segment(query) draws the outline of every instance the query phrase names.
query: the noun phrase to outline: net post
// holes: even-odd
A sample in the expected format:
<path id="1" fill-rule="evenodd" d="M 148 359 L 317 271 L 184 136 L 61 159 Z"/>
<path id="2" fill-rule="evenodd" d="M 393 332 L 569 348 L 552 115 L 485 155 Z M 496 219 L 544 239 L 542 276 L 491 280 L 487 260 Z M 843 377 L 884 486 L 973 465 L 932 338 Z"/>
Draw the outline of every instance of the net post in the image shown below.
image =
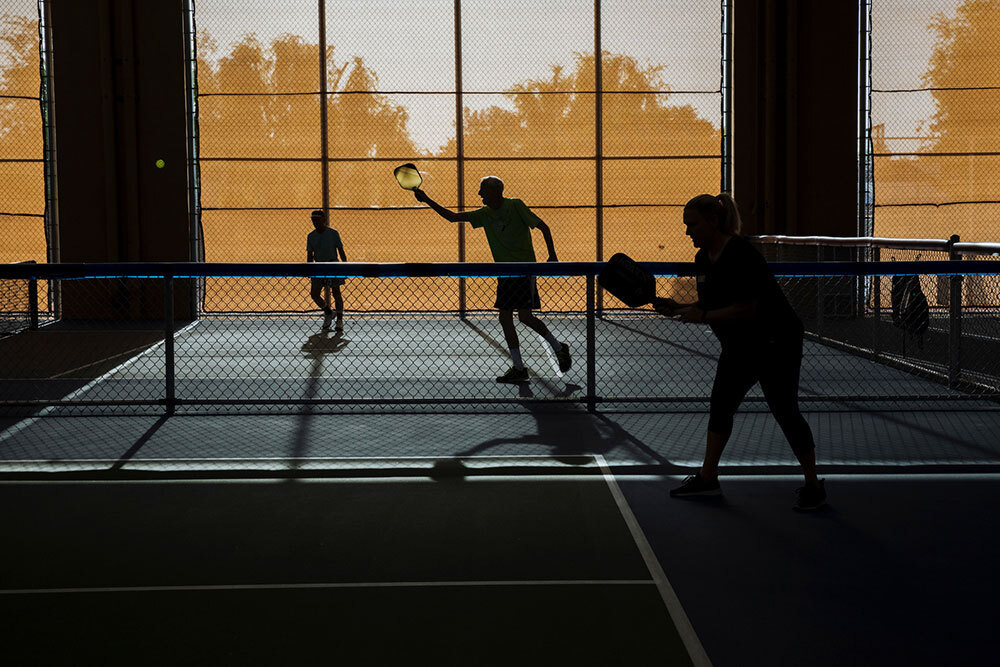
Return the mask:
<path id="1" fill-rule="evenodd" d="M 173 414 L 175 407 L 175 373 L 174 364 L 175 360 L 173 331 L 174 327 L 174 284 L 172 275 L 164 274 L 164 340 L 165 362 L 165 402 L 167 414 Z"/>
<path id="2" fill-rule="evenodd" d="M 826 286 L 824 277 L 820 276 L 817 280 L 816 305 L 816 315 L 817 327 L 820 332 L 824 331 Z M 821 244 L 817 245 L 817 261 L 822 262 L 826 260 L 826 247 Z"/>
<path id="3" fill-rule="evenodd" d="M 954 388 L 959 384 L 961 373 L 961 353 L 962 317 L 962 290 L 963 276 L 959 274 L 954 274 L 950 276 L 949 311 L 949 333 L 948 374 L 949 388 Z M 959 242 L 960 236 L 956 234 L 950 237 L 948 243 L 949 261 L 962 261 L 962 255 L 954 249 L 954 245 Z"/>
<path id="4" fill-rule="evenodd" d="M 587 393 L 587 411 L 593 414 L 596 410 L 596 385 L 595 314 L 595 284 L 596 280 L 594 274 L 587 274 L 586 279 L 586 298 L 587 306 L 586 321 Z"/>
<path id="5" fill-rule="evenodd" d="M 882 303 L 881 292 L 882 276 L 873 276 L 873 305 L 876 322 L 881 322 L 881 317 Z M 880 248 L 876 246 L 872 250 L 872 260 L 877 263 L 881 261 Z"/>
<path id="6" fill-rule="evenodd" d="M 29 310 L 29 330 L 34 331 L 38 329 L 38 281 L 36 277 L 29 278 L 28 288 Z M 31 263 L 35 263 L 33 260 Z"/>

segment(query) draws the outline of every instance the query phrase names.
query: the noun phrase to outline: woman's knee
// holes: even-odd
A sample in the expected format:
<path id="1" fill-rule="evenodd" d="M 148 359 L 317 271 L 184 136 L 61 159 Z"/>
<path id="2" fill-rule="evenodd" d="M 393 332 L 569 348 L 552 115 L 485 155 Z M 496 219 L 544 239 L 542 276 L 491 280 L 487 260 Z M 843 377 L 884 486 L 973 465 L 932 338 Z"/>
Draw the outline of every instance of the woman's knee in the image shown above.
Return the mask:
<path id="1" fill-rule="evenodd" d="M 782 411 L 772 412 L 793 451 L 798 454 L 815 449 L 814 439 L 810 426 L 796 406 L 793 408 L 783 412 Z"/>
<path id="2" fill-rule="evenodd" d="M 712 432 L 728 438 L 732 433 L 734 422 L 734 418 L 733 414 L 718 412 L 710 412 L 709 419 L 708 430 Z"/>

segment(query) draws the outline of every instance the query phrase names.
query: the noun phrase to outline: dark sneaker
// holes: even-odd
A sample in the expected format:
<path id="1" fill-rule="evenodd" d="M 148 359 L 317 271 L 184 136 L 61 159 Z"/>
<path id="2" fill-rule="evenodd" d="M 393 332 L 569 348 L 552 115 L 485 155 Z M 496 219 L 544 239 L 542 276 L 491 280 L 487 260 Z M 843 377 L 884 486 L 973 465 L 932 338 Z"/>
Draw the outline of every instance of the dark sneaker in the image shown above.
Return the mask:
<path id="1" fill-rule="evenodd" d="M 528 373 L 526 369 L 521 369 L 511 368 L 505 374 L 496 378 L 497 383 L 507 383 L 514 384 L 528 381 Z"/>
<path id="2" fill-rule="evenodd" d="M 721 495 L 721 487 L 717 478 L 710 481 L 703 480 L 699 474 L 694 474 L 686 477 L 681 485 L 671 490 L 669 494 L 673 497 L 698 496 L 716 496 Z"/>
<path id="3" fill-rule="evenodd" d="M 558 362 L 560 372 L 565 373 L 571 368 L 571 357 L 568 345 L 565 343 L 561 343 L 556 355 Z"/>
<path id="4" fill-rule="evenodd" d="M 819 484 L 815 486 L 808 485 L 801 487 L 796 490 L 798 497 L 793 506 L 793 510 L 802 512 L 807 511 L 813 511 L 822 507 L 826 502 L 826 496 L 824 484 L 825 480 L 819 480 Z"/>
<path id="5" fill-rule="evenodd" d="M 332 313 L 326 313 L 324 317 L 322 328 L 323 331 L 329 331 L 332 323 L 333 317 Z"/>

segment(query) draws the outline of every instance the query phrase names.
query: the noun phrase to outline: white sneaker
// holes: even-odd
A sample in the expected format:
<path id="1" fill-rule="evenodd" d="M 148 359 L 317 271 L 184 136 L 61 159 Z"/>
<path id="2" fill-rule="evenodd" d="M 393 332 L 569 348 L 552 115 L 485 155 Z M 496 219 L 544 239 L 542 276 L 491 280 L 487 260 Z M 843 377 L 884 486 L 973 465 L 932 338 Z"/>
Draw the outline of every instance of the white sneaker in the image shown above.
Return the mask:
<path id="1" fill-rule="evenodd" d="M 332 312 L 325 315 L 322 327 L 322 331 L 329 331 L 332 323 L 333 317 Z"/>

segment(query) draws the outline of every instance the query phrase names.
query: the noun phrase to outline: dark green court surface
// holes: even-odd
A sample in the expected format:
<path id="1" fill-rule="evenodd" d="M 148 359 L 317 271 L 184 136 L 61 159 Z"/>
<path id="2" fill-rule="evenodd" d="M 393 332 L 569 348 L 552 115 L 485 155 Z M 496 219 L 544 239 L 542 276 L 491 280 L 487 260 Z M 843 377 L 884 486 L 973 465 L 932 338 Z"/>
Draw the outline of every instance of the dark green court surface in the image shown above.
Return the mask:
<path id="1" fill-rule="evenodd" d="M 0 531 L 9 538 L 0 555 L 5 656 L 15 664 L 192 664 L 399 664 L 708 664 L 629 511 L 616 497 L 617 488 L 593 465 L 574 477 L 456 477 L 439 479 L 177 481 L 173 482 L 10 482 L 0 485 Z M 692 663 L 682 633 L 696 656 Z"/>

